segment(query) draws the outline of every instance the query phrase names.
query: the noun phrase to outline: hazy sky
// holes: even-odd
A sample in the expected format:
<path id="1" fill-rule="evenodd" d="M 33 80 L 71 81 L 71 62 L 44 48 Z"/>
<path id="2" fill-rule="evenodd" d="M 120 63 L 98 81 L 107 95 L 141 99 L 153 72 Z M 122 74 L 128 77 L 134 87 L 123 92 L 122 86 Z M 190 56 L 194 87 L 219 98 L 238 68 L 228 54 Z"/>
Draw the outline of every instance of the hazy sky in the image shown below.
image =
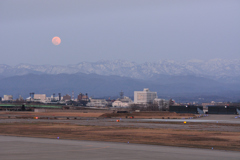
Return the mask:
<path id="1" fill-rule="evenodd" d="M 112 60 L 119 59 L 133 61 L 140 63 L 148 61 L 151 62 L 166 59 L 180 60 L 199 59 L 203 60 L 216 58 L 229 59 L 240 59 L 240 0 L 0 0 L 0 64 L 16 65 L 20 63 L 41 64 L 59 64 L 61 65 L 74 64 L 84 61 L 94 62 L 100 60 Z M 62 43 L 57 46 L 53 45 L 51 41 L 54 36 L 60 36 Z"/>

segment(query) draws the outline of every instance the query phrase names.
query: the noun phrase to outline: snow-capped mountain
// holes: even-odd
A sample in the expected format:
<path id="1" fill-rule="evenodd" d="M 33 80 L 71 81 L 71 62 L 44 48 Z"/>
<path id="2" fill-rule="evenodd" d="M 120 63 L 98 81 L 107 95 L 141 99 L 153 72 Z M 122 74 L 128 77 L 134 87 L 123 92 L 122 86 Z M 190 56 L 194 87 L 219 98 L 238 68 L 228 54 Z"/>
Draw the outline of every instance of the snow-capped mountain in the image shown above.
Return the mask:
<path id="1" fill-rule="evenodd" d="M 149 79 L 155 76 L 160 75 L 191 75 L 210 78 L 212 79 L 226 81 L 230 82 L 237 81 L 240 76 L 240 60 L 232 60 L 214 59 L 206 61 L 198 60 L 192 60 L 184 62 L 175 61 L 171 60 L 164 60 L 156 62 L 150 62 L 139 64 L 132 62 L 122 60 L 106 61 L 102 60 L 97 62 L 82 62 L 78 64 L 70 65 L 66 66 L 56 65 L 41 65 L 21 64 L 14 66 L 4 65 L 0 65 L 0 76 L 7 77 L 17 75 L 23 75 L 31 73 L 40 74 L 59 74 L 63 73 L 72 74 L 80 72 L 88 74 L 93 73 L 101 75 L 116 75 L 125 77 L 129 77 L 139 79 Z"/>

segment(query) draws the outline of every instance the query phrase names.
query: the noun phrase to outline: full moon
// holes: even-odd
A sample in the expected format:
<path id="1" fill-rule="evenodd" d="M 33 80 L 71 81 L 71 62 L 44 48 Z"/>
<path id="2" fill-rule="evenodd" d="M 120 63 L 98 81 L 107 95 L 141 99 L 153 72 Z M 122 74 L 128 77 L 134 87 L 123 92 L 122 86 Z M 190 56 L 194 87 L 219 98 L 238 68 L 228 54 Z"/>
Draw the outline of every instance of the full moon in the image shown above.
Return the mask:
<path id="1" fill-rule="evenodd" d="M 52 43 L 55 45 L 59 45 L 61 43 L 61 39 L 60 38 L 56 36 L 57 37 L 53 37 L 52 39 Z"/>

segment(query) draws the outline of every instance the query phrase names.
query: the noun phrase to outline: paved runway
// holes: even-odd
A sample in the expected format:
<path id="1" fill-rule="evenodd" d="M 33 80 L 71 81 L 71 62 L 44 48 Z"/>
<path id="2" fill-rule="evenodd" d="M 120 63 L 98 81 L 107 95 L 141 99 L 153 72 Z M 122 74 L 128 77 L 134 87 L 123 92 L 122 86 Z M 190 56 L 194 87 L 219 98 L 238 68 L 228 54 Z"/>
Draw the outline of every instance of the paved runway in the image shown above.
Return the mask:
<path id="1" fill-rule="evenodd" d="M 107 160 L 133 159 L 142 160 L 151 159 L 186 160 L 198 160 L 202 159 L 209 160 L 214 160 L 218 159 L 225 160 L 239 160 L 240 152 L 226 151 L 215 150 L 210 148 L 208 149 L 195 149 L 191 148 L 171 147 L 150 145 L 146 145 L 126 143 L 97 142 L 91 141 L 82 141 L 68 140 L 54 139 L 34 138 L 20 137 L 0 136 L 0 159 L 3 160 L 51 160 L 74 160 L 78 159 L 89 160 L 95 159 L 100 160 Z"/>
<path id="2" fill-rule="evenodd" d="M 202 117 L 199 116 L 201 115 L 196 115 L 200 117 L 198 118 L 186 119 L 182 118 L 184 119 L 126 119 L 124 118 L 120 120 L 123 122 L 182 122 L 186 121 L 186 122 L 205 123 L 225 123 L 240 124 L 240 115 L 219 115 L 211 114 L 209 115 L 205 115 Z M 76 117 L 71 117 L 68 119 L 67 120 L 67 116 L 60 116 L 56 117 L 60 119 L 56 120 L 55 120 L 53 116 L 51 117 L 50 115 L 50 119 L 44 119 L 39 119 L 40 121 L 45 122 L 49 122 L 49 120 L 51 120 L 53 122 L 66 122 L 74 119 Z M 86 120 L 103 121 L 103 120 L 106 121 L 110 122 L 117 119 L 121 119 L 119 118 L 112 118 L 108 119 L 102 118 L 84 117 L 78 118 L 74 120 Z M 17 119 L 1 119 L 0 123 L 7 122 L 21 121 L 21 119 L 15 120 Z M 11 116 L 9 115 L 0 115 L 2 117 L 6 117 Z M 20 115 L 11 115 L 13 117 L 17 117 Z M 25 121 L 25 120 L 26 119 L 22 120 Z"/>
<path id="3" fill-rule="evenodd" d="M 122 119 L 122 121 L 127 121 L 131 122 L 135 121 L 148 122 L 182 122 L 186 121 L 187 122 L 204 123 L 227 123 L 236 124 L 240 124 L 240 116 L 238 115 L 204 115 L 204 117 L 197 118 L 193 119 Z"/>

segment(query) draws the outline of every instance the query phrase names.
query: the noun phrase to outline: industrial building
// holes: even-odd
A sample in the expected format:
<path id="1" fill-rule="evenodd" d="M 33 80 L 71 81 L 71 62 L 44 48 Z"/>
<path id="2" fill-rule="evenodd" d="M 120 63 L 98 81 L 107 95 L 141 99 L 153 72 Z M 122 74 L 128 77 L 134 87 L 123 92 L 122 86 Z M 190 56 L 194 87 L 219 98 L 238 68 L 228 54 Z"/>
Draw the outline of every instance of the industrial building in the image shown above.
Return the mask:
<path id="1" fill-rule="evenodd" d="M 146 104 L 153 103 L 154 99 L 157 98 L 157 92 L 151 92 L 148 88 L 144 88 L 144 90 L 142 91 L 134 91 L 134 103 L 137 104 Z"/>
<path id="2" fill-rule="evenodd" d="M 208 106 L 208 114 L 240 114 L 240 107 L 238 106 L 239 107 L 235 106 Z"/>
<path id="3" fill-rule="evenodd" d="M 155 98 L 153 102 L 153 104 L 157 104 L 158 106 L 160 111 L 165 111 L 169 109 L 169 100 L 162 99 L 156 98 Z"/>
<path id="4" fill-rule="evenodd" d="M 86 106 L 91 107 L 106 107 L 108 103 L 105 99 L 94 99 L 90 98 L 90 100 L 89 98 L 90 102 L 88 102 Z"/>
<path id="5" fill-rule="evenodd" d="M 202 106 L 186 105 L 184 106 L 169 106 L 169 110 L 170 112 L 183 113 L 187 113 L 200 114 L 204 114 L 203 110 L 203 106 Z"/>
<path id="6" fill-rule="evenodd" d="M 63 101 L 70 101 L 71 100 L 71 96 L 67 94 L 64 96 L 63 97 Z"/>
<path id="7" fill-rule="evenodd" d="M 3 101 L 12 101 L 13 100 L 13 96 L 11 95 L 4 95 L 3 97 Z"/>
<path id="8" fill-rule="evenodd" d="M 45 102 L 46 100 L 46 94 L 34 94 L 34 101 L 36 101 Z"/>
<path id="9" fill-rule="evenodd" d="M 87 92 L 85 95 L 81 93 L 80 93 L 77 98 L 78 101 L 82 101 L 83 100 L 88 101 L 89 99 Z"/>

